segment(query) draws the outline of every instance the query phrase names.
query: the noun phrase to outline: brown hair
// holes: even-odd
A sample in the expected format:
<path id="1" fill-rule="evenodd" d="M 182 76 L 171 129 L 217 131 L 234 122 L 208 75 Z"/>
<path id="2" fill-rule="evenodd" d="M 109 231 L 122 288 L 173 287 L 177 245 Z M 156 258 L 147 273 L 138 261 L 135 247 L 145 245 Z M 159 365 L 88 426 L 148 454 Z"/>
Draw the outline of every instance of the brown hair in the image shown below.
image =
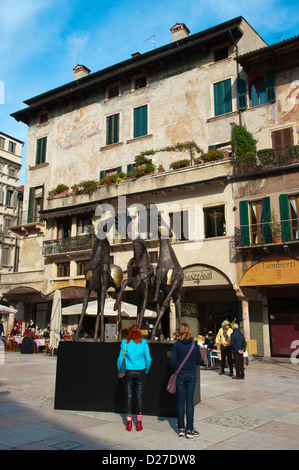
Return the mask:
<path id="1" fill-rule="evenodd" d="M 191 332 L 190 327 L 189 325 L 185 323 L 181 323 L 178 328 L 178 331 L 177 340 L 183 341 L 181 340 L 186 339 L 193 338 L 193 336 Z"/>
<path id="2" fill-rule="evenodd" d="M 129 329 L 127 340 L 128 344 L 131 340 L 131 339 L 136 343 L 141 343 L 142 341 L 142 336 L 140 327 L 136 324 L 134 325 L 132 325 Z"/>

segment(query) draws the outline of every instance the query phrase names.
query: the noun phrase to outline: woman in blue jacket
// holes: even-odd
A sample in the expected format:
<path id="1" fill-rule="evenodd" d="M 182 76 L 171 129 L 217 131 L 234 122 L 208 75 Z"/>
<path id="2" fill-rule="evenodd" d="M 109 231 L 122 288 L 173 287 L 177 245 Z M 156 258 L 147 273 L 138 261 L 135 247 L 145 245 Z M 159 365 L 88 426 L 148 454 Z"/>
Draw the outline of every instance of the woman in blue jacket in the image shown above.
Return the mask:
<path id="1" fill-rule="evenodd" d="M 127 339 L 121 342 L 121 348 L 117 363 L 117 368 L 119 370 L 123 361 L 125 347 L 126 345 L 126 356 L 125 360 L 126 364 L 125 389 L 126 397 L 126 408 L 127 420 L 126 429 L 131 432 L 132 426 L 132 415 L 133 393 L 135 388 L 136 392 L 137 412 L 137 431 L 143 430 L 142 423 L 143 395 L 144 391 L 146 374 L 149 370 L 151 363 L 151 358 L 148 344 L 146 340 L 142 338 L 140 327 L 137 324 L 130 327 Z"/>
<path id="2" fill-rule="evenodd" d="M 193 350 L 185 363 L 179 372 L 176 380 L 177 400 L 177 411 L 178 419 L 179 437 L 194 438 L 200 434 L 194 428 L 194 395 L 197 377 L 197 366 L 203 364 L 201 354 L 197 343 L 195 343 Z M 178 328 L 178 333 L 177 340 L 173 346 L 170 362 L 170 366 L 174 374 L 188 353 L 194 340 L 189 325 L 185 323 L 181 323 Z M 186 406 L 186 429 L 185 426 L 185 404 Z"/>

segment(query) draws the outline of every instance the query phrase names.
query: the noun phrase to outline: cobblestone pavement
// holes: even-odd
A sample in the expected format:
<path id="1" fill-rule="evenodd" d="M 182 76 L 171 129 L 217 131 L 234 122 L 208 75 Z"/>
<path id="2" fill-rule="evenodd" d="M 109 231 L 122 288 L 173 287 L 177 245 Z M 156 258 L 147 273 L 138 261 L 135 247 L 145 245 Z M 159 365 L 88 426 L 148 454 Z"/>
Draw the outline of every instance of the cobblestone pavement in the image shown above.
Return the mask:
<path id="1" fill-rule="evenodd" d="M 299 448 L 299 365 L 292 364 L 290 359 L 259 359 L 246 367 L 246 380 L 233 380 L 227 375 L 219 376 L 217 370 L 201 370 L 201 401 L 195 408 L 195 427 L 200 433 L 198 438 L 190 440 L 177 437 L 176 419 L 151 416 L 144 416 L 143 421 L 144 430 L 138 433 L 134 426 L 130 434 L 124 429 L 124 415 L 104 412 L 64 411 L 54 409 L 56 362 L 57 358 L 41 354 L 23 355 L 17 352 L 2 353 L 0 368 L 0 450 L 10 449 L 39 450 L 103 450 L 190 451 L 205 449 L 212 450 L 238 450 L 243 449 L 254 450 L 295 450 Z"/>

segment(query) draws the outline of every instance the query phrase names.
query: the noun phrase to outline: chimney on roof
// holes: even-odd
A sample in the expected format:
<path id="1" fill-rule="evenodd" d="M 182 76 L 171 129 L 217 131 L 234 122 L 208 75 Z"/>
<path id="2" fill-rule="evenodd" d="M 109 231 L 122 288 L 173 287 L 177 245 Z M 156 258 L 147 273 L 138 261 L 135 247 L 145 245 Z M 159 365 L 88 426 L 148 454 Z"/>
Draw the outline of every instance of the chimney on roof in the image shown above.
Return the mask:
<path id="1" fill-rule="evenodd" d="M 184 23 L 176 23 L 170 30 L 172 34 L 172 42 L 174 42 L 187 37 L 189 36 L 190 32 L 189 30 Z"/>
<path id="2" fill-rule="evenodd" d="M 74 67 L 73 72 L 74 70 L 74 80 L 80 79 L 81 78 L 90 74 L 91 72 L 88 68 L 83 65 L 78 64 Z"/>

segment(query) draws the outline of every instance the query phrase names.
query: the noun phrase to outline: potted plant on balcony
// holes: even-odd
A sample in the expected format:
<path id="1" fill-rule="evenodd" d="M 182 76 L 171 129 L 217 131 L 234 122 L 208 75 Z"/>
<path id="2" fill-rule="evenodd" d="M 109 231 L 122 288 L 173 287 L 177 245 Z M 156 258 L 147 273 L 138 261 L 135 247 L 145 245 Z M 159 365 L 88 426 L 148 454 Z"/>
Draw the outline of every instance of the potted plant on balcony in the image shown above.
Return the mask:
<path id="1" fill-rule="evenodd" d="M 269 224 L 271 230 L 272 236 L 272 241 L 275 243 L 279 242 L 279 241 L 281 234 L 281 224 L 278 220 L 276 213 L 274 209 L 272 209 L 270 217 Z"/>
<path id="2" fill-rule="evenodd" d="M 190 160 L 186 159 L 181 159 L 183 160 L 174 161 L 176 162 L 171 163 L 170 168 L 174 170 L 177 170 L 186 167 L 190 166 Z"/>
<path id="3" fill-rule="evenodd" d="M 161 173 L 165 171 L 165 170 L 162 164 L 161 163 L 158 167 L 158 173 Z"/>
<path id="4" fill-rule="evenodd" d="M 71 189 L 74 191 L 72 192 L 76 192 L 80 190 L 80 186 L 77 184 L 75 184 L 71 186 Z"/>
<path id="5" fill-rule="evenodd" d="M 56 190 L 56 194 L 60 194 L 67 193 L 69 189 L 69 186 L 66 185 L 62 183 L 58 185 L 57 184 Z"/>

